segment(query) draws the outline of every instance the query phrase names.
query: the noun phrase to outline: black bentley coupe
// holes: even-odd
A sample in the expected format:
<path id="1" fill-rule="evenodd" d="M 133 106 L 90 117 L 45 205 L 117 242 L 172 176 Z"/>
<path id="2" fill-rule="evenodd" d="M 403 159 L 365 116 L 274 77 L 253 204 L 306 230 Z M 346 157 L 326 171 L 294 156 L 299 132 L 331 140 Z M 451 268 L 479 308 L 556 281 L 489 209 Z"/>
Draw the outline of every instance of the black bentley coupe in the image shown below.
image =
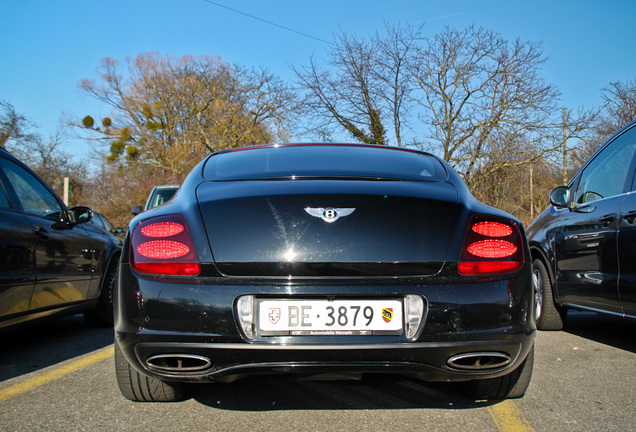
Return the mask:
<path id="1" fill-rule="evenodd" d="M 174 401 L 184 397 L 184 383 L 229 381 L 258 374 L 294 374 L 310 376 L 334 372 L 355 377 L 365 373 L 399 373 L 430 381 L 470 381 L 471 397 L 482 399 L 521 398 L 530 383 L 533 368 L 535 324 L 533 316 L 534 299 L 529 249 L 522 224 L 512 216 L 476 201 L 458 175 L 445 163 L 429 153 L 383 146 L 343 144 L 289 144 L 237 148 L 212 154 L 194 168 L 170 203 L 140 214 L 130 222 L 121 259 L 119 288 L 115 298 L 116 364 L 118 384 L 123 395 L 133 401 Z"/>

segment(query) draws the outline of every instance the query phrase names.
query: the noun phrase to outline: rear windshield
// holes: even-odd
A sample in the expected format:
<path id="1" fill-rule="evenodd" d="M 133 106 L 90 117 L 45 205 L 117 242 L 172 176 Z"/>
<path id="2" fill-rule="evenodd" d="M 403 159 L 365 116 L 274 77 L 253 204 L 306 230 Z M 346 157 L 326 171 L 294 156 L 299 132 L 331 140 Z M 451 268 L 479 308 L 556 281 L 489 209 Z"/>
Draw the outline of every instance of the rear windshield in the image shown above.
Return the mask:
<path id="1" fill-rule="evenodd" d="M 204 169 L 204 178 L 214 181 L 289 178 L 350 178 L 437 181 L 446 180 L 446 172 L 442 164 L 434 157 L 427 154 L 380 146 L 354 146 L 321 144 L 323 145 L 297 145 L 250 148 L 216 154 L 210 158 Z"/>

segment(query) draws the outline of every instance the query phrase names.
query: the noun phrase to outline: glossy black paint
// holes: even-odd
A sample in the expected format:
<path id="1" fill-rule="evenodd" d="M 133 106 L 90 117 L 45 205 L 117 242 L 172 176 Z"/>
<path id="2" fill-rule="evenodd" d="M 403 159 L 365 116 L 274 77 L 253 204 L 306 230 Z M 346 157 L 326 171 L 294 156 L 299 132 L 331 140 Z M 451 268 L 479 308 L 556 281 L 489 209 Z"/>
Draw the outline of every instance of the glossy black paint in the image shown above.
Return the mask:
<path id="1" fill-rule="evenodd" d="M 121 241 L 105 231 L 77 219 L 90 217 L 90 209 L 83 207 L 68 209 L 55 194 L 36 174 L 5 150 L 0 150 L 0 331 L 5 331 L 39 319 L 93 310 L 98 302 L 105 274 L 110 267 L 116 266 L 121 251 Z M 36 210 L 40 205 L 58 211 L 51 213 L 43 213 Z"/>
<path id="2" fill-rule="evenodd" d="M 380 279 L 347 280 L 345 286 L 338 280 L 326 284 L 322 281 L 308 280 L 286 283 L 282 280 L 264 282 L 251 279 L 202 278 L 195 283 L 182 283 L 178 279 L 137 277 L 125 263 L 121 268 L 120 293 L 118 323 L 116 329 L 118 341 L 130 356 L 130 360 L 139 370 L 168 379 L 187 381 L 209 381 L 230 375 L 280 370 L 294 366 L 295 371 L 316 373 L 330 369 L 341 370 L 347 363 L 346 350 L 356 351 L 357 371 L 392 371 L 394 366 L 401 372 L 416 373 L 429 380 L 465 380 L 470 378 L 499 376 L 517 365 L 525 358 L 534 336 L 531 312 L 532 298 L 528 264 L 518 276 L 510 280 L 476 281 L 468 283 L 450 278 L 392 280 Z M 407 293 L 416 293 L 427 297 L 425 329 L 416 341 L 408 341 L 404 336 L 340 337 L 262 337 L 248 344 L 236 324 L 235 301 L 239 295 L 254 294 L 261 298 L 369 298 L 394 298 Z M 178 374 L 150 372 L 139 359 L 162 353 L 182 353 L 202 355 L 213 360 L 213 368 L 200 373 Z M 452 355 L 473 351 L 500 351 L 508 354 L 516 361 L 511 367 L 497 370 L 468 372 L 449 369 L 446 362 Z"/>
<path id="3" fill-rule="evenodd" d="M 468 223 L 474 214 L 497 216 L 524 229 L 512 216 L 477 202 L 454 171 L 438 160 L 447 172 L 446 180 L 433 182 L 375 178 L 332 178 L 320 173 L 319 178 L 257 179 L 226 181 L 207 181 L 202 174 L 214 154 L 192 169 L 172 202 L 139 215 L 131 221 L 122 254 L 119 289 L 116 299 L 116 339 L 129 363 L 141 373 L 169 381 L 212 381 L 257 373 L 343 371 L 408 373 L 431 380 L 464 380 L 502 376 L 519 367 L 533 346 L 535 327 L 532 317 L 533 298 L 529 254 L 524 235 L 525 263 L 520 270 L 504 275 L 462 276 L 456 271 Z M 425 298 L 424 319 L 416 338 L 408 339 L 406 335 L 342 336 L 257 336 L 249 340 L 238 325 L 236 299 L 246 294 L 260 298 L 349 299 L 401 299 L 409 293 Z M 136 226 L 145 219 L 173 214 L 183 215 L 189 226 L 201 264 L 201 274 L 195 277 L 157 276 L 137 273 L 130 265 L 130 238 Z M 446 362 L 451 356 L 472 351 L 496 351 L 508 354 L 513 362 L 500 368 L 472 371 L 453 369 Z M 148 367 L 148 357 L 172 353 L 198 355 L 211 359 L 212 367 L 198 372 L 163 372 Z M 306 207 L 356 207 L 356 211 L 330 225 L 304 211 Z M 285 254 L 292 245 L 297 253 L 291 258 Z"/>
<path id="4" fill-rule="evenodd" d="M 438 273 L 446 255 L 449 234 L 453 229 L 454 215 L 458 212 L 457 191 L 447 183 L 430 183 L 345 180 L 258 181 L 258 188 L 250 187 L 246 182 L 206 183 L 198 187 L 197 194 L 216 264 L 221 273 L 236 276 L 308 276 L 317 274 L 311 268 L 321 266 L 323 276 L 373 276 L 430 275 Z M 320 218 L 308 216 L 306 207 L 351 207 L 357 210 L 333 223 L 325 223 Z M 341 265 L 336 272 L 336 263 L 343 264 L 352 271 L 347 272 Z M 335 273 L 330 274 L 325 264 L 331 264 Z"/>
<path id="5" fill-rule="evenodd" d="M 533 259 L 541 259 L 549 272 L 554 296 L 553 300 L 557 307 L 581 309 L 636 319 L 636 268 L 634 262 L 636 238 L 634 185 L 636 168 L 636 122 L 632 122 L 617 133 L 601 147 L 568 183 L 566 200 L 562 208 L 552 205 L 539 215 L 528 228 L 527 232 Z M 594 163 L 609 171 L 602 176 L 601 186 L 610 192 L 603 195 L 591 190 L 586 192 L 589 172 L 595 169 Z"/>

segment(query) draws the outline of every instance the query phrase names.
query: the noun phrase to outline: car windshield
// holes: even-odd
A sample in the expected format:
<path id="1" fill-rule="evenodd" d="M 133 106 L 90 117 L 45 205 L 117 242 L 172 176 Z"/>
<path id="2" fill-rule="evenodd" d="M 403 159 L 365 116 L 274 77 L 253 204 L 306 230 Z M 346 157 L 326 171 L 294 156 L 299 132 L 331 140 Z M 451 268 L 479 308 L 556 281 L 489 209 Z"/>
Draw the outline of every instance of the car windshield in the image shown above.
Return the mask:
<path id="1" fill-rule="evenodd" d="M 211 157 L 204 169 L 204 177 L 209 180 L 217 181 L 285 178 L 322 178 L 326 177 L 351 178 L 434 181 L 442 181 L 446 179 L 446 172 L 442 164 L 433 156 L 423 153 L 379 146 L 331 145 L 323 144 L 320 145 L 294 145 L 241 149 L 220 153 Z"/>
<path id="2" fill-rule="evenodd" d="M 112 232 L 114 229 L 113 225 L 102 215 L 101 218 L 103 225 L 104 223 L 104 228 L 108 231 Z"/>

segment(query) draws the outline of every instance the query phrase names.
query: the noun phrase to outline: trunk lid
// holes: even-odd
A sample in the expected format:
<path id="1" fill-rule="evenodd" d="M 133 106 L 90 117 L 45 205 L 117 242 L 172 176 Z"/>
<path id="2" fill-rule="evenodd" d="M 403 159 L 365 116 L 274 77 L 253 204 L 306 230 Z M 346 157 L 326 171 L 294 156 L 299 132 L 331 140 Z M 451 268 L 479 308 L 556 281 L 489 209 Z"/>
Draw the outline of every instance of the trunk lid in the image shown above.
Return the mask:
<path id="1" fill-rule="evenodd" d="M 221 273 L 233 276 L 327 276 L 340 277 L 428 275 L 436 274 L 442 267 L 458 211 L 457 192 L 453 186 L 446 182 L 333 180 L 261 180 L 206 182 L 200 185 L 197 192 L 202 217 L 216 265 Z"/>

